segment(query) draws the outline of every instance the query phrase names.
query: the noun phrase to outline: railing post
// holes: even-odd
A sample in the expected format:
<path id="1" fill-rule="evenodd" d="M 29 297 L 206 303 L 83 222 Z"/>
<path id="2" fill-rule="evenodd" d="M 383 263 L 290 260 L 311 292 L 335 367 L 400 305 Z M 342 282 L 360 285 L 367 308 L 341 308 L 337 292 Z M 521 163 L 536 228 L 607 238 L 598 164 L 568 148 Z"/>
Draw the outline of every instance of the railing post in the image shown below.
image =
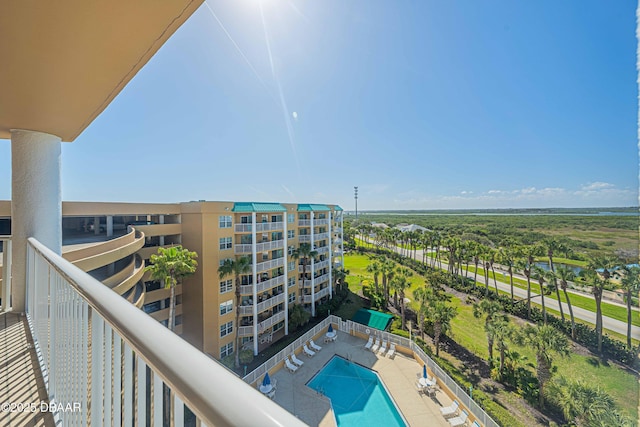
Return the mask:
<path id="1" fill-rule="evenodd" d="M 104 342 L 104 320 L 96 313 L 90 310 L 91 324 L 91 344 L 92 346 L 91 361 L 92 370 L 91 375 L 91 425 L 99 426 L 105 424 L 103 421 L 103 397 L 104 393 L 103 380 L 104 371 L 103 366 Z"/>

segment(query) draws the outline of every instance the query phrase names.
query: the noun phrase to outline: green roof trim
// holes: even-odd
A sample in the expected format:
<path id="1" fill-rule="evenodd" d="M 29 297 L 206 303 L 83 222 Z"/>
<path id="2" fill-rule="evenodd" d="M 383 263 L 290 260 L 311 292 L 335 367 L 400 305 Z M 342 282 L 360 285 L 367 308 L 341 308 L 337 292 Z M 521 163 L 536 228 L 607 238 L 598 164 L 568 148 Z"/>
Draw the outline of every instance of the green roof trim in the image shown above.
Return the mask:
<path id="1" fill-rule="evenodd" d="M 232 211 L 235 212 L 286 212 L 286 208 L 279 203 L 264 203 L 244 202 L 239 203 L 235 203 Z"/>
<path id="2" fill-rule="evenodd" d="M 343 211 L 343 209 L 338 205 L 337 204 L 334 208 L 334 210 L 339 211 Z"/>
<path id="3" fill-rule="evenodd" d="M 369 327 L 383 331 L 387 329 L 394 317 L 391 315 L 373 310 L 366 309 L 362 308 L 356 313 L 352 319 L 354 321 Z"/>
<path id="4" fill-rule="evenodd" d="M 330 211 L 330 209 L 328 206 L 319 204 L 299 204 L 297 210 L 300 211 Z"/>

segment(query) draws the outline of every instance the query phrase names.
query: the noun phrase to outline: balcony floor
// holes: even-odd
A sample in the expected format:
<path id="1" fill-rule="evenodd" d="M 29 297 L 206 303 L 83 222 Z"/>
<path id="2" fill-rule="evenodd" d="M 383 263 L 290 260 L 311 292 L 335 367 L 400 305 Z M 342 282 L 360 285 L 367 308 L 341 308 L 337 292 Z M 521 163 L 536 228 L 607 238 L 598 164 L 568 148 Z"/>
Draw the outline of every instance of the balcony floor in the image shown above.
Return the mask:
<path id="1" fill-rule="evenodd" d="M 0 313 L 0 403 L 13 403 L 36 404 L 36 412 L 4 412 L 0 410 L 0 426 L 54 426 L 54 420 L 49 412 L 40 413 L 40 402 L 48 402 L 47 395 L 34 348 L 26 317 L 10 313 Z"/>

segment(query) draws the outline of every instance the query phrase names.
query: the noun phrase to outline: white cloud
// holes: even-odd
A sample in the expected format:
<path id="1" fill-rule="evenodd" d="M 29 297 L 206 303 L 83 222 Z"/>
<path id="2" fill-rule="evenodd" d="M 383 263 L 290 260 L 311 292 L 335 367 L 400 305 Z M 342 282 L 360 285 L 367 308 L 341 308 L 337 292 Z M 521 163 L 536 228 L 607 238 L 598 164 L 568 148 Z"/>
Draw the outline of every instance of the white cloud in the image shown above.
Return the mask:
<path id="1" fill-rule="evenodd" d="M 293 119 L 296 121 L 297 121 L 298 117 L 297 111 L 296 113 L 295 110 L 292 114 Z"/>
<path id="2" fill-rule="evenodd" d="M 589 184 L 581 186 L 581 190 L 584 191 L 596 191 L 606 189 L 610 189 L 615 187 L 614 185 L 609 183 L 603 182 L 594 182 Z"/>

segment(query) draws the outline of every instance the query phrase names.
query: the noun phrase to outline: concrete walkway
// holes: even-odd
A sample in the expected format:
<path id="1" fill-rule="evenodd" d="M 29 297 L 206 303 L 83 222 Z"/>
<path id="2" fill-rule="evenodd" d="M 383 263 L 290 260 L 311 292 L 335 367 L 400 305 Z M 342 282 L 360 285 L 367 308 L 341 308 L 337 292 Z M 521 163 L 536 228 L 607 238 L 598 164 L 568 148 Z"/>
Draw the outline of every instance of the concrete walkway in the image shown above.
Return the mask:
<path id="1" fill-rule="evenodd" d="M 48 403 L 48 399 L 27 322 L 25 317 L 10 312 L 0 314 L 0 405 L 8 403 L 34 405 L 34 412 L 30 409 L 19 412 L 17 407 L 10 410 L 0 406 L 0 426 L 54 426 L 54 420 L 49 412 L 40 413 L 40 402 Z"/>
<path id="2" fill-rule="evenodd" d="M 415 385 L 416 375 L 421 373 L 422 367 L 414 358 L 399 353 L 392 359 L 375 354 L 364 348 L 366 341 L 339 331 L 337 341 L 330 343 L 317 343 L 324 348 L 310 359 L 302 353 L 296 356 L 305 363 L 294 374 L 283 368 L 270 376 L 278 382 L 274 401 L 310 426 L 331 427 L 336 425 L 329 399 L 306 385 L 313 377 L 334 355 L 338 355 L 371 369 L 377 371 L 403 416 L 410 426 L 450 426 L 440 413 L 439 407 L 451 405 L 451 400 L 443 391 L 437 391 L 433 398 L 418 393 Z"/>

